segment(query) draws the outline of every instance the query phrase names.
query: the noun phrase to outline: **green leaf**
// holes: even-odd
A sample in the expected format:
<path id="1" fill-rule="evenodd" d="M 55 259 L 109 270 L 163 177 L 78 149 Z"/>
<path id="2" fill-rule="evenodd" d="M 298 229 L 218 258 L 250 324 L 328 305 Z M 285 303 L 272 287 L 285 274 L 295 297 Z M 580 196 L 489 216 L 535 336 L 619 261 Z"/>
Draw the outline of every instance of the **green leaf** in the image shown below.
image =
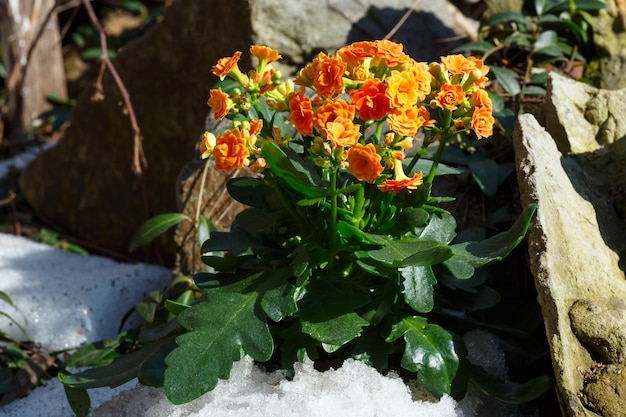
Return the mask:
<path id="1" fill-rule="evenodd" d="M 81 54 L 81 58 L 84 60 L 97 60 L 101 58 L 102 52 L 101 47 L 91 47 L 84 50 Z M 117 55 L 115 51 L 107 48 L 107 55 L 109 59 L 114 59 Z"/>
<path id="2" fill-rule="evenodd" d="M 183 303 L 176 302 L 168 299 L 166 299 L 164 303 L 164 306 L 168 311 L 176 316 L 191 307 L 190 305 Z"/>
<path id="3" fill-rule="evenodd" d="M 232 198 L 241 203 L 252 207 L 263 208 L 267 206 L 266 199 L 268 194 L 273 192 L 270 186 L 268 186 L 262 178 L 243 178 L 242 177 L 229 179 L 226 184 L 227 190 Z"/>
<path id="4" fill-rule="evenodd" d="M 107 386 L 113 388 L 118 386 L 138 376 L 139 367 L 142 363 L 158 351 L 164 343 L 162 342 L 145 345 L 142 349 L 116 357 L 109 365 L 89 369 L 85 371 L 74 374 L 59 373 L 58 378 L 63 384 L 71 387 L 85 389 L 103 387 Z"/>
<path id="5" fill-rule="evenodd" d="M 450 247 L 441 244 L 433 239 L 416 239 L 412 238 L 402 239 L 395 239 L 390 237 L 372 234 L 367 234 L 374 240 L 384 245 L 379 249 L 367 251 L 369 257 L 386 265 L 395 267 L 406 266 L 432 265 L 440 263 L 449 258 L 452 253 Z"/>
<path id="6" fill-rule="evenodd" d="M 202 255 L 201 258 L 203 263 L 213 268 L 217 271 L 222 272 L 234 272 L 245 264 L 256 260 L 256 256 L 254 255 L 225 256 L 210 256 Z"/>
<path id="7" fill-rule="evenodd" d="M 452 384 L 458 368 L 459 360 L 454 348 L 453 337 L 449 332 L 437 325 L 427 323 L 425 318 L 417 316 L 405 316 L 393 325 L 390 334 L 387 338 L 388 343 L 400 337 L 404 338 L 406 345 L 401 361 L 401 366 L 412 372 L 417 372 L 417 382 L 438 398 L 445 394 L 450 394 Z"/>
<path id="8" fill-rule="evenodd" d="M 129 247 L 129 251 L 132 252 L 141 246 L 149 242 L 179 223 L 185 220 L 192 221 L 189 217 L 181 213 L 164 213 L 156 216 L 150 219 L 142 225 L 132 238 Z"/>
<path id="9" fill-rule="evenodd" d="M 433 298 L 434 292 L 434 285 L 437 283 L 436 278 L 430 266 L 415 266 L 402 268 L 398 269 L 402 279 L 402 286 L 401 290 L 405 301 L 411 308 L 417 312 L 424 313 L 430 312 L 433 308 L 434 304 Z"/>
<path id="10" fill-rule="evenodd" d="M 216 387 L 218 379 L 228 379 L 234 362 L 240 359 L 241 349 L 257 361 L 266 361 L 271 357 L 274 347 L 273 340 L 262 314 L 258 311 L 257 302 L 258 295 L 254 293 L 245 294 L 229 293 L 211 293 L 207 302 L 200 303 L 185 311 L 178 317 L 179 321 L 189 332 L 176 338 L 178 347 L 166 357 L 165 362 L 168 367 L 165 373 L 165 391 L 168 398 L 173 404 L 182 404 L 193 400 Z"/>
<path id="11" fill-rule="evenodd" d="M 456 235 L 456 220 L 452 215 L 445 213 L 440 214 L 432 214 L 429 222 L 419 236 L 422 239 L 433 239 L 442 244 L 447 244 L 453 240 Z"/>
<path id="12" fill-rule="evenodd" d="M 535 0 L 534 2 L 536 15 L 538 16 L 542 16 L 544 11 L 549 4 L 549 0 Z"/>
<path id="13" fill-rule="evenodd" d="M 200 216 L 199 219 L 198 238 L 198 242 L 200 246 L 207 240 L 209 239 L 210 233 L 216 231 L 216 229 L 212 222 L 207 218 L 203 216 Z"/>
<path id="14" fill-rule="evenodd" d="M 71 387 L 67 385 L 64 385 L 64 389 L 68 403 L 77 417 L 88 417 L 91 406 L 91 403 L 89 395 L 86 389 L 76 388 Z"/>
<path id="15" fill-rule="evenodd" d="M 494 75 L 496 79 L 506 91 L 513 96 L 515 96 L 521 92 L 521 88 L 517 79 L 517 75 L 512 71 L 508 69 L 500 67 L 494 66 L 490 66 L 490 73 Z"/>
<path id="16" fill-rule="evenodd" d="M 4 292 L 0 291 L 0 300 L 14 307 L 15 307 L 11 298 Z"/>
<path id="17" fill-rule="evenodd" d="M 388 356 L 394 352 L 394 346 L 392 343 L 388 343 L 380 335 L 378 330 L 370 327 L 365 330 L 362 335 L 355 339 L 351 357 L 375 368 L 381 372 L 389 367 Z"/>
<path id="18" fill-rule="evenodd" d="M 606 9 L 607 5 L 603 1 L 597 0 L 575 0 L 575 5 L 576 11 L 596 11 Z M 549 7 L 544 11 L 547 13 L 558 14 L 565 11 L 570 11 L 571 9 L 569 0 L 565 0 L 553 5 Z"/>
<path id="19" fill-rule="evenodd" d="M 506 403 L 515 404 L 525 403 L 536 399 L 549 390 L 553 389 L 555 383 L 554 378 L 547 376 L 541 376 L 522 383 L 517 383 L 503 380 L 487 373 L 482 367 L 475 365 L 471 365 L 470 370 L 470 379 L 471 383 L 491 397 L 495 398 Z"/>
<path id="20" fill-rule="evenodd" d="M 367 234 L 362 231 L 358 228 L 343 221 L 339 221 L 337 224 L 337 231 L 342 244 L 347 244 L 352 243 L 357 246 L 366 245 L 370 245 L 381 246 L 380 242 L 374 240 Z"/>
<path id="21" fill-rule="evenodd" d="M 262 146 L 261 151 L 263 156 L 266 160 L 271 170 L 275 175 L 283 180 L 294 190 L 304 195 L 308 198 L 314 198 L 323 196 L 327 194 L 327 186 L 322 181 L 312 167 L 307 167 L 305 161 L 300 158 L 296 153 L 288 149 L 284 151 L 273 142 L 265 141 Z"/>
<path id="22" fill-rule="evenodd" d="M 537 204 L 530 204 L 524 210 L 520 216 L 508 231 L 500 233 L 488 239 L 478 242 L 467 242 L 456 244 L 451 246 L 453 254 L 451 258 L 443 262 L 450 272 L 458 279 L 469 279 L 473 274 L 475 269 L 485 266 L 493 262 L 502 260 L 521 242 L 525 235 L 531 220 L 537 208 Z"/>
<path id="23" fill-rule="evenodd" d="M 470 50 L 483 53 L 487 52 L 495 47 L 492 43 L 485 41 L 476 41 L 472 42 L 468 42 L 454 49 L 453 52 L 462 52 Z"/>
<path id="24" fill-rule="evenodd" d="M 530 25 L 532 24 L 523 13 L 519 12 L 511 11 L 507 11 L 505 12 L 501 12 L 494 15 L 485 22 L 485 25 L 491 26 L 496 25 L 502 23 L 506 23 L 513 22 L 524 25 Z"/>
<path id="25" fill-rule="evenodd" d="M 411 231 L 424 225 L 428 221 L 429 217 L 428 212 L 420 208 L 411 207 L 407 207 L 396 214 L 393 220 L 392 232 L 396 232 L 401 234 L 407 231 Z"/>
<path id="26" fill-rule="evenodd" d="M 533 85 L 529 85 L 525 87 L 521 90 L 521 94 L 525 95 L 544 96 L 546 95 L 546 89 L 542 87 Z"/>
<path id="27" fill-rule="evenodd" d="M 470 163 L 469 167 L 472 173 L 472 176 L 483 192 L 488 197 L 494 197 L 498 188 L 498 165 L 491 159 L 484 159 L 476 161 Z"/>
<path id="28" fill-rule="evenodd" d="M 164 373 L 167 368 L 165 364 L 165 359 L 170 352 L 177 346 L 173 341 L 163 346 L 162 346 L 160 350 L 151 356 L 142 363 L 139 369 L 137 377 L 139 382 L 143 385 L 155 387 L 162 387 L 164 383 Z"/>
<path id="29" fill-rule="evenodd" d="M 417 172 L 421 172 L 426 173 L 430 172 L 433 164 L 432 160 L 424 158 L 420 158 L 417 162 L 411 172 L 405 171 L 407 175 L 410 175 Z M 435 176 L 450 175 L 457 175 L 463 172 L 458 169 L 445 164 L 439 163 Z M 409 164 L 411 159 L 407 157 L 403 163 L 406 168 Z"/>
<path id="30" fill-rule="evenodd" d="M 323 281 L 317 281 L 306 286 L 306 293 L 299 303 L 298 310 L 302 327 L 302 331 L 320 342 L 337 346 L 341 346 L 358 336 L 361 332 L 363 327 L 370 324 L 353 311 L 366 304 L 371 300 L 366 294 L 341 289 Z"/>

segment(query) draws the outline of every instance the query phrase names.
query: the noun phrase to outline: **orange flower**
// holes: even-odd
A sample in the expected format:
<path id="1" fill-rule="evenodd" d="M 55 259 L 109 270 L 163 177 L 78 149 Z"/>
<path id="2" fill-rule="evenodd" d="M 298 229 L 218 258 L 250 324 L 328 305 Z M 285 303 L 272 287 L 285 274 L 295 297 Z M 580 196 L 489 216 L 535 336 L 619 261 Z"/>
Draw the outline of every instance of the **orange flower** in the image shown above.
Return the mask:
<path id="1" fill-rule="evenodd" d="M 476 67 L 476 71 L 480 71 L 481 75 L 478 79 L 473 85 L 479 88 L 484 88 L 488 80 L 486 76 L 489 71 L 489 67 L 479 58 L 471 56 L 467 58 L 467 59 L 473 62 Z"/>
<path id="2" fill-rule="evenodd" d="M 406 67 L 406 71 L 409 71 L 413 76 L 414 80 L 416 84 L 417 92 L 417 96 L 418 100 L 424 100 L 425 97 L 430 94 L 433 77 L 429 70 L 429 67 L 424 63 L 411 60 Z"/>
<path id="3" fill-rule="evenodd" d="M 493 134 L 493 127 L 495 120 L 492 114 L 492 110 L 486 107 L 479 107 L 474 110 L 472 117 L 471 126 L 472 130 L 476 133 L 478 139 L 489 137 Z"/>
<path id="4" fill-rule="evenodd" d="M 364 65 L 365 60 L 372 57 L 373 55 L 371 42 L 356 42 L 341 48 L 337 51 L 337 55 L 347 64 L 347 69 L 351 77 L 355 80 L 363 81 L 368 78 L 369 73 L 368 66 Z"/>
<path id="5" fill-rule="evenodd" d="M 226 57 L 219 59 L 216 65 L 212 69 L 213 74 L 220 77 L 220 80 L 222 80 L 233 71 L 239 71 L 237 64 L 239 60 L 242 53 L 240 51 L 236 51 L 232 57 Z"/>
<path id="6" fill-rule="evenodd" d="M 412 178 L 407 177 L 404 173 L 401 162 L 400 162 L 403 156 L 401 153 L 396 156 L 397 161 L 395 161 L 393 165 L 394 173 L 394 178 L 386 180 L 383 184 L 379 184 L 378 187 L 382 192 L 392 192 L 396 194 L 403 190 L 407 190 L 409 192 L 416 189 L 423 183 L 423 172 L 415 173 Z"/>
<path id="7" fill-rule="evenodd" d="M 377 65 L 380 61 L 384 59 L 386 63 L 386 66 L 391 68 L 409 61 L 410 57 L 404 53 L 402 44 L 397 43 L 387 40 L 379 40 L 373 42 L 373 47 L 374 55 L 373 64 Z"/>
<path id="8" fill-rule="evenodd" d="M 242 132 L 236 128 L 231 131 L 226 131 L 217 137 L 215 145 L 213 149 L 213 154 L 215 161 L 215 168 L 226 172 L 230 172 L 234 169 L 238 169 L 248 165 L 249 161 L 248 159 L 249 153 L 246 143 L 246 138 L 242 137 Z"/>
<path id="9" fill-rule="evenodd" d="M 391 75 L 386 78 L 385 81 L 387 88 L 386 94 L 393 106 L 397 108 L 405 107 L 409 107 L 415 104 L 418 99 L 418 87 L 411 72 L 407 71 L 391 71 Z"/>
<path id="10" fill-rule="evenodd" d="M 255 45 L 250 48 L 251 54 L 257 58 L 258 58 L 260 62 L 264 62 L 266 64 L 276 61 L 281 58 L 282 58 L 280 54 L 275 50 L 266 46 L 259 46 Z"/>
<path id="11" fill-rule="evenodd" d="M 228 113 L 230 109 L 232 103 L 229 103 L 229 96 L 223 92 L 222 92 L 221 88 L 216 89 L 210 89 L 210 97 L 206 103 L 213 109 L 215 119 L 220 120 L 224 118 Z"/>
<path id="12" fill-rule="evenodd" d="M 337 117 L 342 117 L 353 121 L 355 114 L 355 106 L 346 102 L 345 100 L 339 98 L 333 99 L 335 100 L 327 99 L 315 110 L 313 117 L 313 123 L 321 132 L 329 121 L 333 121 Z"/>
<path id="13" fill-rule="evenodd" d="M 492 111 L 492 102 L 487 92 L 487 91 L 480 89 L 470 95 L 469 100 L 470 104 L 474 107 L 485 107 Z"/>
<path id="14" fill-rule="evenodd" d="M 416 135 L 423 122 L 418 118 L 418 106 L 412 106 L 410 107 L 405 107 L 397 110 L 390 114 L 387 120 L 391 129 L 398 134 L 404 136 L 412 136 Z M 421 105 L 419 108 L 423 108 Z"/>
<path id="15" fill-rule="evenodd" d="M 435 98 L 437 106 L 444 109 L 451 110 L 456 110 L 458 105 L 464 100 L 465 96 L 462 87 L 459 85 L 443 84 L 440 89 L 437 93 Z"/>
<path id="16" fill-rule="evenodd" d="M 377 154 L 375 146 L 372 144 L 362 145 L 357 143 L 347 151 L 348 170 L 358 179 L 373 184 L 383 171 L 382 165 L 380 164 L 381 156 Z"/>
<path id="17" fill-rule="evenodd" d="M 308 87 L 313 87 L 313 81 L 317 72 L 315 64 L 314 66 L 315 60 L 314 63 L 307 64 L 306 66 L 299 70 L 297 75 L 294 79 L 294 84 L 303 86 Z"/>
<path id="18" fill-rule="evenodd" d="M 340 57 L 327 57 L 324 53 L 320 53 L 315 60 L 318 61 L 314 66 L 317 71 L 313 80 L 313 85 L 318 95 L 324 97 L 331 98 L 343 92 L 344 88 L 343 77 L 346 71 L 347 65 Z"/>
<path id="19" fill-rule="evenodd" d="M 201 141 L 200 146 L 201 158 L 204 159 L 208 158 L 213 152 L 213 150 L 216 144 L 216 138 L 212 132 L 205 131 L 203 136 L 203 140 Z"/>
<path id="20" fill-rule="evenodd" d="M 263 120 L 259 119 L 253 119 L 251 120 L 250 121 L 250 127 L 249 132 L 250 136 L 254 136 L 259 134 L 261 132 L 263 125 Z"/>
<path id="21" fill-rule="evenodd" d="M 294 93 L 289 93 L 289 105 L 290 111 L 289 116 L 295 128 L 300 134 L 310 136 L 314 133 L 312 132 L 313 124 L 313 112 L 310 98 L 302 94 Z"/>
<path id="22" fill-rule="evenodd" d="M 338 117 L 332 122 L 328 122 L 324 130 L 327 139 L 331 141 L 335 147 L 348 147 L 356 144 L 361 134 L 359 130 L 359 126 L 352 123 L 351 119 L 346 119 L 342 117 Z"/>
<path id="23" fill-rule="evenodd" d="M 388 180 L 378 186 L 379 189 L 384 192 L 392 192 L 397 195 L 401 190 L 406 190 L 409 192 L 418 188 L 423 182 L 423 175 L 420 171 L 419 173 L 417 173 L 411 178 L 406 177 L 402 179 L 398 180 Z M 400 165 L 398 162 L 396 165 Z"/>
<path id="24" fill-rule="evenodd" d="M 379 79 L 375 78 L 366 80 L 363 84 L 361 88 L 350 92 L 351 99 L 361 119 L 366 120 L 379 120 L 383 118 L 390 109 L 390 103 L 389 99 L 386 95 L 387 86 Z"/>
<path id="25" fill-rule="evenodd" d="M 464 74 L 468 74 L 472 71 L 476 69 L 476 62 L 460 54 L 451 55 L 441 58 L 441 61 L 444 66 L 445 70 L 449 71 L 452 75 Z"/>

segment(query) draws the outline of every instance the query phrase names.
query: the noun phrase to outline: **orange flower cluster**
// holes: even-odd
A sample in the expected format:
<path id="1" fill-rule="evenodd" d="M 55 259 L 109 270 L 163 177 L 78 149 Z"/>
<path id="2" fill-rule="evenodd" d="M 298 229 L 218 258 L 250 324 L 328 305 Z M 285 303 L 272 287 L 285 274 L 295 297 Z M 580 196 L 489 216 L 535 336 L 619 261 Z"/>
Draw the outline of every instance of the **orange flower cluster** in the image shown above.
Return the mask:
<path id="1" fill-rule="evenodd" d="M 275 128 L 264 140 L 303 140 L 313 162 L 321 167 L 347 168 L 359 180 L 378 185 L 381 190 L 396 193 L 402 190 L 413 191 L 423 182 L 421 172 L 407 178 L 401 166 L 405 151 L 411 148 L 413 139 L 422 128 L 433 129 L 435 140 L 459 131 L 474 132 L 479 139 L 492 135 L 494 121 L 491 100 L 484 89 L 488 68 L 477 58 L 454 55 L 442 57 L 441 62 L 428 64 L 415 61 L 404 52 L 401 44 L 386 40 L 357 42 L 339 49 L 334 57 L 320 52 L 310 64 L 301 69 L 293 81 L 280 82 L 280 74 L 270 65 L 281 57 L 278 52 L 265 46 L 252 46 L 249 53 L 258 60 L 257 68 L 244 75 L 237 66 L 241 53 L 220 59 L 213 69 L 213 73 L 222 79 L 227 76 L 239 82 L 244 90 L 236 89 L 229 94 L 219 88 L 211 90 L 208 102 L 218 120 L 231 113 L 246 115 L 263 98 L 270 110 L 286 114 L 297 135 L 287 134 Z M 216 138 L 204 139 L 201 149 L 203 157 L 214 155 L 218 169 L 228 170 L 249 166 L 251 158 L 254 170 L 263 170 L 266 161 L 256 162 L 261 156 L 254 142 L 261 129 L 242 125 L 241 118 L 235 118 L 235 127 Z M 379 128 L 374 135 L 367 127 L 382 124 L 390 130 L 383 139 Z"/>

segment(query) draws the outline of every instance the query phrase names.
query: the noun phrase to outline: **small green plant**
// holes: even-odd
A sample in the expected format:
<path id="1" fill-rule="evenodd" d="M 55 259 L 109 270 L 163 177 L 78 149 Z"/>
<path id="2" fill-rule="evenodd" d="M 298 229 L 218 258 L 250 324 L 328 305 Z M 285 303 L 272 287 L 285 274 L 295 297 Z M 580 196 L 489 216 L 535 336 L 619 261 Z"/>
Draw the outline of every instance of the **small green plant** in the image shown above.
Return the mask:
<path id="1" fill-rule="evenodd" d="M 598 0 L 526 0 L 521 11 L 510 11 L 498 13 L 481 23 L 478 41 L 463 45 L 457 49 L 482 54 L 482 58 L 490 67 L 490 72 L 500 85 L 504 93 L 523 106 L 525 99 L 544 95 L 548 72 L 555 70 L 570 74 L 575 78 L 591 82 L 585 72 L 586 65 L 594 58 L 592 19 L 592 13 L 605 8 L 607 4 Z"/>
<path id="2" fill-rule="evenodd" d="M 464 305 L 479 310 L 493 305 L 492 292 L 479 280 L 471 281 L 477 270 L 507 256 L 522 240 L 536 207 L 527 207 L 511 229 L 481 241 L 456 241 L 456 219 L 437 205 L 451 198 L 430 195 L 435 177 L 459 172 L 440 163 L 448 140 L 459 135 L 490 137 L 494 121 L 491 100 L 483 88 L 487 70 L 478 59 L 455 55 L 442 58 L 442 63 L 417 63 L 402 52 L 402 46 L 388 41 L 359 42 L 340 49 L 335 57 L 322 53 L 292 81 L 283 81 L 270 63 L 281 57 L 272 48 L 253 46 L 251 50 L 259 65 L 245 75 L 238 67 L 240 52 L 219 61 L 212 71 L 217 75 L 231 80 L 210 91 L 209 103 L 218 119 L 230 118 L 233 129 L 205 134 L 200 150 L 205 158 L 212 157 L 218 170 L 229 171 L 248 166 L 258 176 L 232 179 L 226 184 L 230 196 L 249 207 L 238 215 L 229 232 L 212 231 L 202 247 L 202 259 L 210 270 L 196 275 L 184 298 L 164 300 L 164 322 L 142 331 L 132 340 L 138 349 L 119 357 L 120 336 L 97 349 L 107 360 L 106 366 L 75 374 L 61 373 L 58 378 L 67 386 L 76 409 L 84 409 L 85 388 L 119 384 L 135 377 L 147 385 L 164 385 L 168 399 L 177 404 L 188 402 L 213 389 L 220 378 L 228 378 L 233 364 L 244 353 L 261 362 L 270 361 L 288 370 L 307 357 L 318 362 L 354 357 L 384 372 L 395 364 L 416 375 L 417 382 L 438 397 L 447 394 L 462 397 L 470 379 L 483 389 L 499 385 L 466 362 L 461 339 L 447 327 L 451 320 L 465 317 L 444 294 L 464 286 Z M 157 217 L 143 226 L 131 246 L 136 247 L 187 217 L 170 214 Z M 540 378 L 498 394 L 513 403 L 533 398 L 550 387 L 549 378 Z M 478 160 L 471 162 L 486 191 L 491 192 L 490 169 Z M 190 294 L 198 290 L 197 302 Z M 89 357 L 89 346 L 81 354 Z"/>
<path id="3" fill-rule="evenodd" d="M 32 239 L 37 242 L 45 244 L 65 251 L 70 252 L 77 253 L 83 255 L 88 255 L 88 253 L 85 249 L 78 245 L 70 242 L 65 239 L 61 238 L 59 233 L 45 228 L 42 228 Z"/>

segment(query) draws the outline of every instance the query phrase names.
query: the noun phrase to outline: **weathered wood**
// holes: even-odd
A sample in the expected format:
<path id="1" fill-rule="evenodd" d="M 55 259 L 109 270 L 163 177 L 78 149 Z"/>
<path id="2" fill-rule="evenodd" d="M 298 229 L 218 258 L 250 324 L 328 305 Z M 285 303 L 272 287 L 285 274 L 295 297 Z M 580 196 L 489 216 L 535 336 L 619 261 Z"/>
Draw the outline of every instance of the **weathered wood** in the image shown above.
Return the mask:
<path id="1" fill-rule="evenodd" d="M 0 31 L 4 62 L 9 77 L 7 83 L 9 112 L 6 119 L 11 124 L 10 128 L 14 131 L 21 126 L 29 126 L 37 115 L 51 108 L 46 99 L 46 95 L 53 94 L 65 99 L 67 93 L 61 44 L 56 13 L 49 13 L 55 7 L 55 0 L 34 0 L 30 1 L 0 0 Z"/>

